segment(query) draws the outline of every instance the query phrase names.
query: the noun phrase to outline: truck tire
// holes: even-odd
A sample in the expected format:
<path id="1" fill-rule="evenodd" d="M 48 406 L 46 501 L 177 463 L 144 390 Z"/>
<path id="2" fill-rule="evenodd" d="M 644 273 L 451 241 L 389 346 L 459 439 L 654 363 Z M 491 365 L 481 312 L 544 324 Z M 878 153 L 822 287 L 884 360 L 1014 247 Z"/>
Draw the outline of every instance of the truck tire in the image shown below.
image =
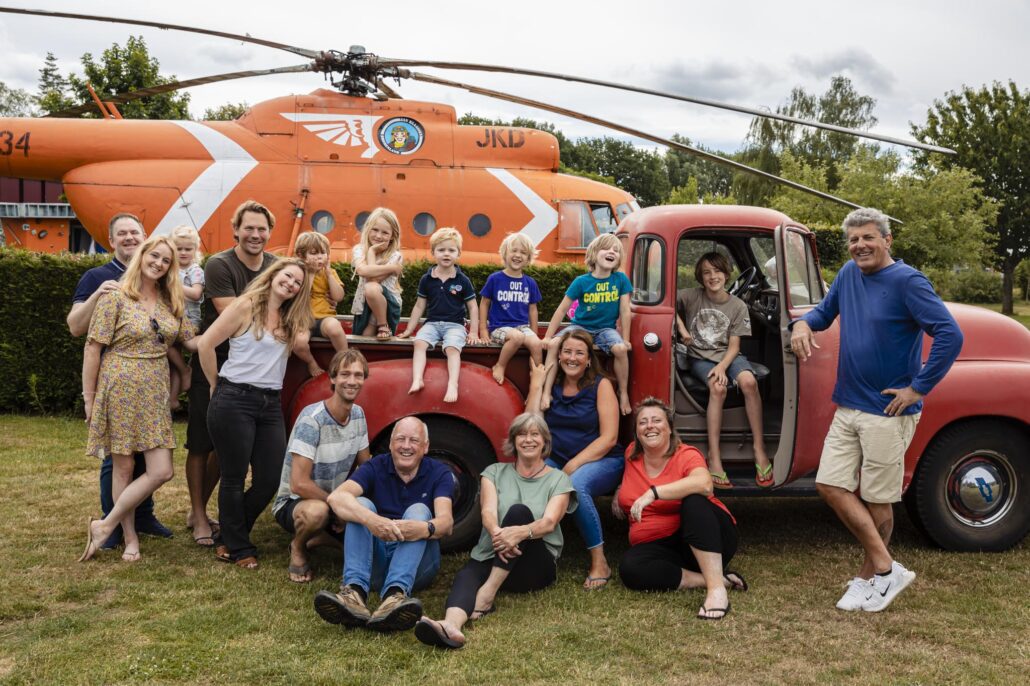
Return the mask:
<path id="1" fill-rule="evenodd" d="M 949 427 L 937 436 L 919 461 L 906 504 L 920 528 L 938 545 L 947 550 L 964 551 L 1004 551 L 1019 543 L 1030 530 L 1030 437 L 1024 429 L 999 420 L 977 420 Z"/>
<path id="2" fill-rule="evenodd" d="M 481 531 L 481 522 L 479 496 L 481 472 L 488 466 L 496 461 L 496 456 L 490 443 L 478 429 L 466 422 L 450 417 L 430 416 L 421 418 L 429 427 L 430 447 L 427 455 L 446 464 L 454 472 L 455 484 L 453 507 L 454 523 L 452 533 L 441 540 L 441 548 L 444 552 L 467 551 L 477 542 Z M 373 448 L 373 455 L 389 451 L 389 431 L 385 431 Z"/>

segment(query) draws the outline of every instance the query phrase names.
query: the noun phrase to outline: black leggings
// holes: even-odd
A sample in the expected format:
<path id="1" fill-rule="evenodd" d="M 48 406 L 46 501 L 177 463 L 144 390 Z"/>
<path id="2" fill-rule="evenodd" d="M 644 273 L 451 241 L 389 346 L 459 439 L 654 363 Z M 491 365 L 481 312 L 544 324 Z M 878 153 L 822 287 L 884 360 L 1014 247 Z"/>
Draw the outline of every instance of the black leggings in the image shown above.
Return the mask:
<path id="1" fill-rule="evenodd" d="M 543 589 L 556 581 L 556 560 L 552 557 L 541 537 L 522 541 L 519 545 L 522 554 L 503 563 L 497 555 L 491 560 L 481 561 L 471 560 L 457 573 L 445 607 L 458 607 L 470 615 L 475 609 L 475 601 L 478 590 L 487 580 L 493 567 L 509 570 L 509 575 L 501 585 L 500 590 L 515 593 L 523 593 Z M 528 506 L 517 504 L 509 508 L 501 523 L 502 527 L 531 524 L 535 519 Z"/>
<path id="2" fill-rule="evenodd" d="M 698 493 L 684 497 L 681 506 L 680 530 L 672 536 L 632 546 L 623 556 L 619 565 L 620 578 L 628 589 L 646 591 L 675 590 L 680 586 L 683 568 L 699 573 L 699 567 L 691 547 L 701 551 L 721 553 L 724 570 L 736 551 L 738 541 L 736 528 L 727 512 Z"/>

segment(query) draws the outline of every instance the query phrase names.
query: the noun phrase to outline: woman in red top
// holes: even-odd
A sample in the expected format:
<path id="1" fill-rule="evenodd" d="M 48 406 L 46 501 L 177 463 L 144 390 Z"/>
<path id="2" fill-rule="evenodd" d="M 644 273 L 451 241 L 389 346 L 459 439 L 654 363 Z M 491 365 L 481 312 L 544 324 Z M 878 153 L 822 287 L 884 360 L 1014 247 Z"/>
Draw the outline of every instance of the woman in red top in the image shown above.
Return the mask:
<path id="1" fill-rule="evenodd" d="M 735 521 L 723 503 L 713 496 L 713 484 L 705 459 L 697 449 L 682 443 L 673 431 L 673 410 L 660 400 L 650 397 L 639 403 L 634 415 L 635 440 L 628 450 L 623 480 L 613 504 L 613 513 L 619 518 L 630 515 L 630 546 L 618 566 L 625 587 L 647 591 L 707 588 L 707 595 L 698 612 L 698 619 L 720 620 L 731 610 L 726 589 L 747 591 L 747 584 L 740 574 L 724 569 L 736 551 L 738 542 Z"/>

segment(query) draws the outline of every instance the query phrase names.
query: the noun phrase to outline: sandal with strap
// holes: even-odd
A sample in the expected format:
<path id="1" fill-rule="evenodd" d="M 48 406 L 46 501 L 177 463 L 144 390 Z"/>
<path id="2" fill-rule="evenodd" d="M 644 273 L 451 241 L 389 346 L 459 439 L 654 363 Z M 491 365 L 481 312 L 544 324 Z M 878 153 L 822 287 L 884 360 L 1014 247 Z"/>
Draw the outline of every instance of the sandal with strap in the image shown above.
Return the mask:
<path id="1" fill-rule="evenodd" d="M 389 340 L 394 336 L 389 326 L 385 324 L 377 326 L 376 339 L 382 341 Z"/>
<path id="2" fill-rule="evenodd" d="M 755 464 L 756 470 L 755 483 L 762 488 L 770 488 L 774 483 L 773 470 L 773 466 L 771 462 L 765 468 L 759 466 L 757 462 Z"/>
<path id="3" fill-rule="evenodd" d="M 733 485 L 725 471 L 709 471 L 715 488 L 726 490 L 732 489 Z"/>

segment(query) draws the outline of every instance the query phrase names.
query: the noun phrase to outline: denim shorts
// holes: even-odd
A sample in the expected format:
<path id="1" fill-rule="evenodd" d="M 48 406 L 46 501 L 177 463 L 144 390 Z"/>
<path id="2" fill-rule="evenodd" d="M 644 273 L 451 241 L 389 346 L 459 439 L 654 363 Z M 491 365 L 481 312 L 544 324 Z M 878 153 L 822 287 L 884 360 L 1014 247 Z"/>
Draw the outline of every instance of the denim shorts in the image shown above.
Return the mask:
<path id="1" fill-rule="evenodd" d="M 433 349 L 437 343 L 442 342 L 442 348 L 454 348 L 461 351 L 466 343 L 467 333 L 464 325 L 451 322 L 434 322 L 426 321 L 416 334 L 415 339 L 423 341 L 429 344 L 429 349 Z"/>
<path id="2" fill-rule="evenodd" d="M 729 380 L 728 388 L 736 385 L 736 380 L 740 373 L 748 371 L 754 374 L 754 370 L 745 356 L 739 353 L 726 370 L 726 374 Z M 688 360 L 691 373 L 699 380 L 706 384 L 708 379 L 708 374 L 717 364 L 709 360 L 691 357 Z"/>
<path id="3" fill-rule="evenodd" d="M 528 335 L 537 336 L 536 332 L 528 324 L 516 327 L 499 327 L 493 330 L 490 334 L 490 342 L 498 344 L 503 344 L 512 331 L 516 331 Z"/>
<path id="4" fill-rule="evenodd" d="M 614 345 L 624 343 L 624 340 L 616 329 L 612 328 L 603 328 L 596 331 L 592 331 L 576 324 L 571 324 L 560 332 L 559 336 L 567 331 L 574 330 L 581 330 L 586 331 L 591 334 L 594 340 L 594 344 L 606 354 L 611 354 L 611 349 Z"/>

